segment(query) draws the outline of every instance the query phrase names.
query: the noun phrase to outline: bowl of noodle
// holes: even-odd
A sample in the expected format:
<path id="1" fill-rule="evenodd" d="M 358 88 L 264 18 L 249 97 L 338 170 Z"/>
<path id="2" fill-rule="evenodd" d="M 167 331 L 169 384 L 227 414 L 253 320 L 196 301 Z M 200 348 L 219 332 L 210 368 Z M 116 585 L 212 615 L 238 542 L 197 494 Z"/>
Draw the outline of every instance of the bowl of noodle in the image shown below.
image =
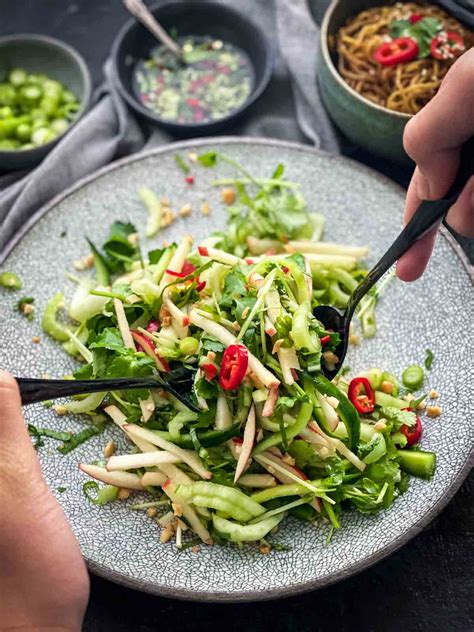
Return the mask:
<path id="1" fill-rule="evenodd" d="M 402 141 L 404 127 L 410 118 L 424 107 L 436 93 L 449 69 L 459 56 L 474 44 L 474 31 L 437 5 L 420 0 L 416 2 L 398 2 L 379 0 L 333 0 L 326 13 L 321 28 L 321 51 L 318 77 L 323 101 L 334 122 L 350 140 L 371 152 L 399 163 L 409 163 Z"/>

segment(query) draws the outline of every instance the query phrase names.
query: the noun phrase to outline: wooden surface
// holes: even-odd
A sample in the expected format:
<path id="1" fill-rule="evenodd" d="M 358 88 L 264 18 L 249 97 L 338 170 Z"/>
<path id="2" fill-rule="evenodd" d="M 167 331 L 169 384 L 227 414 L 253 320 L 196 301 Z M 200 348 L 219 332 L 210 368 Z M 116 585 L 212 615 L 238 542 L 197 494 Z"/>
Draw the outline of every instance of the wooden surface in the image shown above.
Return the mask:
<path id="1" fill-rule="evenodd" d="M 466 632 L 474 630 L 473 587 L 473 548 L 474 514 L 472 506 L 474 476 L 471 476 L 449 505 L 431 525 L 402 549 L 374 567 L 339 584 L 308 594 L 280 601 L 256 604 L 208 604 L 179 602 L 138 593 L 91 576 L 91 596 L 84 627 L 87 632 L 138 630 L 144 632 L 155 630 L 187 632 L 206 630 L 260 632 L 298 631 L 365 632 Z M 44 33 L 63 39 L 78 49 L 85 57 L 96 85 L 100 82 L 103 65 L 116 32 L 128 16 L 118 0 L 26 0 L 15 2 L 0 0 L 1 35 L 23 32 Z M 361 160 L 406 184 L 409 175 L 368 156 L 358 155 Z M 255 0 L 264 3 L 274 0 Z M 472 250 L 472 241 L 467 250 Z"/>

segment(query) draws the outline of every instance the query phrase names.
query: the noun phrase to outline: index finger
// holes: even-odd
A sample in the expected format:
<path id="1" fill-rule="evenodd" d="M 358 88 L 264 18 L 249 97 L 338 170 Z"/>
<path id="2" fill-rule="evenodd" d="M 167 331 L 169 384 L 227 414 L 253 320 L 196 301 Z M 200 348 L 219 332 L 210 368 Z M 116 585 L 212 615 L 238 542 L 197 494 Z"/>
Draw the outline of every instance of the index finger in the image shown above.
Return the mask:
<path id="1" fill-rule="evenodd" d="M 417 196 L 421 199 L 438 199 L 447 192 L 455 177 L 459 162 L 459 150 L 462 144 L 474 134 L 474 119 L 472 115 L 474 99 L 474 48 L 464 54 L 453 66 L 446 76 L 437 95 L 406 125 L 404 136 L 404 147 L 408 154 L 417 164 L 419 171 Z"/>

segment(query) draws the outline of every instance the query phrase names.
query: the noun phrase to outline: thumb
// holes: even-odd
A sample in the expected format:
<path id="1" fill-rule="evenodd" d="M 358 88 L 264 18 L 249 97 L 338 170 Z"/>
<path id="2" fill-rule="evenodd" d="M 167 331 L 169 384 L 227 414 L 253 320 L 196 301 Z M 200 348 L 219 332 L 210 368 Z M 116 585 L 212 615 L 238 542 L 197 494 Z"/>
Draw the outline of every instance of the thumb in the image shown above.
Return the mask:
<path id="1" fill-rule="evenodd" d="M 41 475 L 38 459 L 23 418 L 21 407 L 21 400 L 18 385 L 15 379 L 7 372 L 0 370 L 0 468 L 7 475 L 11 470 L 18 471 L 19 466 L 31 473 L 36 472 Z"/>

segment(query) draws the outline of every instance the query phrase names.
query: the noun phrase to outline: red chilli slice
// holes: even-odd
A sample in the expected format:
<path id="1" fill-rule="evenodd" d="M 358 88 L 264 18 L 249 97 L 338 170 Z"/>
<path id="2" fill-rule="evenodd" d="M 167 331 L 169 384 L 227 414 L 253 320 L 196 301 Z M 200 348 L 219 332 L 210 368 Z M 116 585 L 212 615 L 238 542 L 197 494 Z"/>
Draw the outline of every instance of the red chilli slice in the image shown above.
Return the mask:
<path id="1" fill-rule="evenodd" d="M 221 387 L 225 390 L 234 390 L 240 385 L 246 374 L 248 366 L 248 350 L 243 344 L 233 344 L 228 346 L 224 353 L 222 360 L 219 381 Z"/>

